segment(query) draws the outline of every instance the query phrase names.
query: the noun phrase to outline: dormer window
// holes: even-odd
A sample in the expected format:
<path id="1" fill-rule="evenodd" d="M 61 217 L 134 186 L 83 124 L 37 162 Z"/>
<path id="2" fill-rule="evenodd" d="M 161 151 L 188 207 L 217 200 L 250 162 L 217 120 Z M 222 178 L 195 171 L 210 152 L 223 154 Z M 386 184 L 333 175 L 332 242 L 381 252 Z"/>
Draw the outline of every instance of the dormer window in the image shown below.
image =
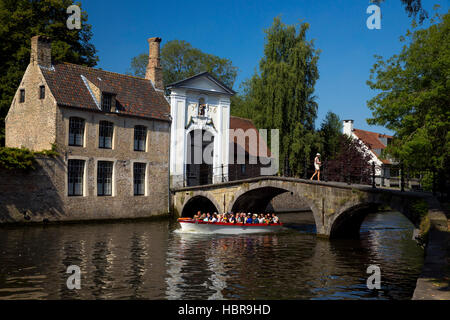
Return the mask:
<path id="1" fill-rule="evenodd" d="M 112 95 L 110 94 L 103 93 L 102 96 L 102 102 L 101 107 L 102 105 L 102 111 L 107 112 L 111 112 L 112 99 Z"/>

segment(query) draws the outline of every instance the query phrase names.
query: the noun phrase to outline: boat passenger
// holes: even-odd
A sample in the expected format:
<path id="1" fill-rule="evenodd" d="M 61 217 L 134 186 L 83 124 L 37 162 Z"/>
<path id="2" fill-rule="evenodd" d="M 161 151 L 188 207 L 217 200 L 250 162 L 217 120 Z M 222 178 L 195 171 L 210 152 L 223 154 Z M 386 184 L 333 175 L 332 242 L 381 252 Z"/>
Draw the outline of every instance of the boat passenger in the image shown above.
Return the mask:
<path id="1" fill-rule="evenodd" d="M 255 214 L 253 214 L 253 219 L 252 219 L 254 224 L 258 224 L 259 222 L 258 216 L 255 212 Z"/>
<path id="2" fill-rule="evenodd" d="M 206 217 L 202 220 L 205 222 L 209 222 L 211 220 L 211 216 L 210 213 L 207 213 Z"/>
<path id="3" fill-rule="evenodd" d="M 264 216 L 261 212 L 258 219 L 258 222 L 262 224 L 263 224 L 265 219 L 264 220 Z"/>
<path id="4" fill-rule="evenodd" d="M 272 219 L 273 223 L 278 224 L 280 223 L 278 216 L 274 213 L 272 213 Z"/>
<path id="5" fill-rule="evenodd" d="M 230 215 L 229 223 L 236 223 L 236 218 L 234 214 L 232 212 Z"/>
<path id="6" fill-rule="evenodd" d="M 253 218 L 252 220 L 251 214 L 248 214 L 246 221 L 247 224 L 252 224 L 253 222 Z"/>
<path id="7" fill-rule="evenodd" d="M 217 217 L 218 216 L 214 213 L 211 220 L 209 221 L 213 223 L 214 223 L 218 221 Z"/>

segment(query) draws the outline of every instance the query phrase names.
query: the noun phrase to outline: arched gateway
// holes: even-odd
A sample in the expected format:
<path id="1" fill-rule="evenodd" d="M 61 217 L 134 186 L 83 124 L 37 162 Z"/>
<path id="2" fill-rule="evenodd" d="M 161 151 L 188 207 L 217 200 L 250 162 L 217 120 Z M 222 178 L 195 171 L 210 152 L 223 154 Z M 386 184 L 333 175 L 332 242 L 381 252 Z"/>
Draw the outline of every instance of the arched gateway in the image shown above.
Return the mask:
<path id="1" fill-rule="evenodd" d="M 323 237 L 332 238 L 344 237 L 349 238 L 357 236 L 362 222 L 367 213 L 372 212 L 375 207 L 382 205 L 388 205 L 393 209 L 402 213 L 418 228 L 421 220 L 421 214 L 417 210 L 418 204 L 430 201 L 430 196 L 422 193 L 406 192 L 384 189 L 374 189 L 368 186 L 358 185 L 349 185 L 342 183 L 320 182 L 293 178 L 273 177 L 259 177 L 250 179 L 196 187 L 172 189 L 172 207 L 176 215 L 189 216 L 193 203 L 197 204 L 195 211 L 201 210 L 202 212 L 215 211 L 219 213 L 228 212 L 263 212 L 274 197 L 285 192 L 291 192 L 301 197 L 310 208 L 313 214 L 318 235 Z"/>
<path id="2" fill-rule="evenodd" d="M 166 89 L 170 91 L 169 100 L 170 100 L 172 121 L 171 128 L 170 163 L 171 187 L 177 187 L 203 185 L 228 180 L 230 111 L 230 98 L 235 92 L 206 71 L 192 77 L 168 85 Z M 200 137 L 204 139 L 194 139 Z"/>

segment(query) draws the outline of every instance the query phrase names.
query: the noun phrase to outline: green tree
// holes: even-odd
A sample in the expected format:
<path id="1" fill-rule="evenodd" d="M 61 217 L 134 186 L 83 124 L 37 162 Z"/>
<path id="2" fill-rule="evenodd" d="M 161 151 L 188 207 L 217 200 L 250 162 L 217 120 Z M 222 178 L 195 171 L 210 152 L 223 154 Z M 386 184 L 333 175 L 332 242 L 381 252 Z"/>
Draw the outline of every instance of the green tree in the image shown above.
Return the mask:
<path id="1" fill-rule="evenodd" d="M 322 139 L 322 159 L 334 159 L 339 151 L 340 142 L 340 138 L 342 134 L 342 123 L 339 117 L 333 112 L 329 111 L 326 116 L 322 123 L 320 128 L 319 133 Z"/>
<path id="2" fill-rule="evenodd" d="M 17 88 L 29 63 L 31 44 L 31 37 L 38 35 L 44 35 L 52 38 L 52 57 L 54 62 L 64 61 L 93 67 L 97 62 L 96 49 L 90 42 L 92 36 L 91 25 L 87 24 L 87 13 L 82 11 L 82 30 L 69 30 L 65 24 L 69 16 L 66 12 L 67 8 L 75 2 L 68 0 L 44 0 L 40 1 L 26 0 L 0 0 L 0 62 L 0 145 L 4 145 L 4 121 Z"/>
<path id="3" fill-rule="evenodd" d="M 205 53 L 198 49 L 192 47 L 188 42 L 180 40 L 170 40 L 161 49 L 161 64 L 163 71 L 163 79 L 165 84 L 169 84 L 186 78 L 205 71 L 209 72 L 228 86 L 232 88 L 237 75 L 237 67 L 233 66 L 230 60 L 213 55 Z M 138 77 L 145 77 L 146 68 L 148 63 L 148 54 L 143 53 L 137 56 L 132 59 L 129 73 Z"/>
<path id="4" fill-rule="evenodd" d="M 264 49 L 264 55 L 259 64 L 259 69 L 252 78 L 245 83 L 243 98 L 232 105 L 233 114 L 237 114 L 251 118 L 258 128 L 273 129 L 280 129 L 280 168 L 282 172 L 297 175 L 304 175 L 306 169 L 311 163 L 311 154 L 320 147 L 320 139 L 314 130 L 314 122 L 317 116 L 317 105 L 314 94 L 314 86 L 319 76 L 317 65 L 319 51 L 314 49 L 314 42 L 306 40 L 306 33 L 309 28 L 307 23 L 291 25 L 285 25 L 280 18 L 276 17 L 271 27 L 265 30 L 266 38 Z"/>
<path id="5" fill-rule="evenodd" d="M 427 17 L 428 19 L 428 14 L 426 10 L 424 10 L 422 4 L 422 0 L 401 0 L 401 3 L 405 6 L 405 10 L 408 14 L 409 17 L 419 18 L 419 22 L 422 23 Z M 381 3 L 385 1 L 386 0 L 371 0 L 372 3 L 380 4 Z"/>
<path id="6" fill-rule="evenodd" d="M 386 152 L 395 158 L 403 162 L 406 166 L 418 169 L 430 169 L 448 172 L 450 153 L 450 94 L 450 15 L 448 11 L 444 16 L 437 15 L 437 22 L 428 28 L 407 32 L 407 37 L 401 39 L 405 44 L 401 52 L 384 61 L 381 57 L 377 57 L 377 63 L 372 67 L 370 79 L 367 83 L 370 88 L 379 92 L 375 97 L 368 102 L 368 106 L 372 111 L 372 118 L 368 119 L 368 123 L 382 125 L 395 132 L 395 138 L 392 144 L 387 147 Z"/>

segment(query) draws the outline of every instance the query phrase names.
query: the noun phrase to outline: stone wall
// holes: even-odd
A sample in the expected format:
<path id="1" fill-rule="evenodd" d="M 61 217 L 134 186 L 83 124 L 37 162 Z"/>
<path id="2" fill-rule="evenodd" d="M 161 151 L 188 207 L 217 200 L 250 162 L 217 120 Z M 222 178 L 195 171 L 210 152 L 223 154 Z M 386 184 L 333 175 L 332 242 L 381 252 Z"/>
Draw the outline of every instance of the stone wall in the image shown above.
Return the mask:
<path id="1" fill-rule="evenodd" d="M 60 160 L 54 159 L 38 159 L 38 163 L 35 170 L 28 172 L 20 170 L 8 170 L 0 168 L 0 223 L 16 222 L 41 221 L 46 218 L 53 220 L 57 219 L 64 214 L 64 207 L 63 200 L 57 190 L 56 183 L 57 172 L 62 170 L 62 164 Z"/>
<path id="2" fill-rule="evenodd" d="M 63 157 L 38 159 L 36 169 L 29 172 L 19 170 L 11 171 L 0 168 L 0 223 L 18 223 L 42 222 L 46 219 L 50 222 L 131 218 L 144 218 L 168 213 L 167 166 L 159 168 L 158 173 L 148 177 L 147 182 L 148 193 L 144 196 L 132 196 L 133 185 L 130 178 L 132 166 L 116 162 L 114 169 L 116 171 L 114 183 L 117 189 L 117 193 L 110 197 L 99 197 L 93 192 L 96 181 L 95 176 L 89 175 L 87 179 L 88 192 L 86 196 L 78 197 L 67 197 L 66 178 L 66 163 Z M 87 173 L 94 169 L 94 162 L 89 160 Z"/>
<path id="3" fill-rule="evenodd" d="M 299 195 L 289 192 L 285 192 L 273 198 L 270 203 L 268 207 L 268 211 L 282 212 L 297 211 L 310 210 L 307 203 Z"/>
<path id="4" fill-rule="evenodd" d="M 33 64 L 29 64 L 13 100 L 5 121 L 6 139 L 6 146 L 19 148 L 24 147 L 35 151 L 50 150 L 56 138 L 56 102 L 50 91 L 38 66 Z M 41 85 L 45 86 L 45 99 L 40 99 L 39 94 Z M 25 101 L 20 103 L 20 90 L 25 89 Z"/>

